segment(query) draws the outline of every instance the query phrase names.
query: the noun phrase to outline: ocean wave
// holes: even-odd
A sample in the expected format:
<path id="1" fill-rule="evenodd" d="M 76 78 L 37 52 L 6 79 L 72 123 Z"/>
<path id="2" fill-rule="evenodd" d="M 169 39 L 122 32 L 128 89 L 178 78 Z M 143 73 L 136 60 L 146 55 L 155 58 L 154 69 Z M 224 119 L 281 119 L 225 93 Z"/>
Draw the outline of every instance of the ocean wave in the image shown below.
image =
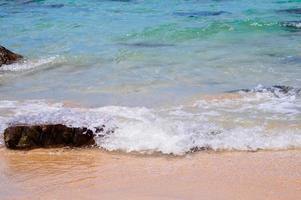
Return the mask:
<path id="1" fill-rule="evenodd" d="M 204 39 L 204 37 L 211 37 L 217 34 L 223 33 L 223 34 L 239 32 L 239 33 L 243 32 L 247 33 L 251 32 L 266 31 L 279 31 L 280 27 L 278 23 L 274 22 L 270 22 L 255 20 L 233 20 L 217 21 L 213 21 L 210 23 L 206 20 L 200 20 L 197 26 L 183 27 L 178 24 L 174 23 L 163 24 L 156 26 L 148 27 L 143 30 L 139 32 L 133 32 L 126 35 L 127 37 L 119 38 L 119 42 L 123 43 L 139 41 L 163 43 L 173 43 L 182 42 L 190 40 L 200 39 Z M 191 20 L 198 20 L 198 17 L 192 17 Z M 188 14 L 189 13 L 183 13 Z"/>
<path id="2" fill-rule="evenodd" d="M 281 26 L 289 28 L 298 30 L 301 29 L 301 21 L 285 21 L 287 22 L 283 22 L 279 23 L 281 24 Z"/>
<path id="3" fill-rule="evenodd" d="M 25 71 L 40 67 L 44 66 L 45 65 L 50 64 L 54 62 L 58 59 L 58 56 L 50 56 L 52 57 L 37 59 L 25 59 L 24 61 L 8 65 L 4 65 L 0 68 L 0 72 L 14 72 Z"/>
<path id="4" fill-rule="evenodd" d="M 147 153 L 159 152 L 165 154 L 182 155 L 189 152 L 211 149 L 216 151 L 231 150 L 237 150 L 244 151 L 264 149 L 270 150 L 279 149 L 301 148 L 301 111 L 300 90 L 296 88 L 275 86 L 269 87 L 259 86 L 253 89 L 215 95 L 203 95 L 192 102 L 178 106 L 159 108 L 133 107 L 110 106 L 95 108 L 68 107 L 61 103 L 51 103 L 41 100 L 18 102 L 20 101 L 0 101 L 0 133 L 10 124 L 23 123 L 37 124 L 46 123 L 62 123 L 66 125 L 78 127 L 83 126 L 93 128 L 103 124 L 111 134 L 100 137 L 96 137 L 97 145 L 101 148 L 111 151 L 117 151 Z"/>
<path id="5" fill-rule="evenodd" d="M 263 93 L 272 94 L 276 97 L 281 98 L 279 97 L 290 96 L 288 97 L 294 96 L 298 96 L 301 94 L 301 90 L 300 88 L 296 88 L 289 86 L 279 85 L 275 85 L 270 87 L 266 87 L 261 85 L 258 85 L 257 87 L 250 89 L 244 89 L 229 91 L 230 93 L 237 92 L 257 93 Z"/>

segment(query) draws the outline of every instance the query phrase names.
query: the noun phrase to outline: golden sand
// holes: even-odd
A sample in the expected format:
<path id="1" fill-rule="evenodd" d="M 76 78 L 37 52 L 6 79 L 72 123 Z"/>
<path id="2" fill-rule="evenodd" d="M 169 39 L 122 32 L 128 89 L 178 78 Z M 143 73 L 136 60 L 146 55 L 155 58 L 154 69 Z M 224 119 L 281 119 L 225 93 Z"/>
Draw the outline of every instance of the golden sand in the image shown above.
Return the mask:
<path id="1" fill-rule="evenodd" d="M 4 149 L 0 149 L 0 200 L 27 199 L 39 199 L 52 200 L 73 199 L 88 200 L 92 199 L 111 200 L 154 200 L 202 200 L 301 200 L 301 151 L 297 150 L 283 151 L 239 152 L 228 152 L 216 153 L 201 152 L 181 157 L 157 155 L 147 156 L 118 153 L 110 153 L 95 149 L 41 149 L 29 151 L 11 151 Z"/>

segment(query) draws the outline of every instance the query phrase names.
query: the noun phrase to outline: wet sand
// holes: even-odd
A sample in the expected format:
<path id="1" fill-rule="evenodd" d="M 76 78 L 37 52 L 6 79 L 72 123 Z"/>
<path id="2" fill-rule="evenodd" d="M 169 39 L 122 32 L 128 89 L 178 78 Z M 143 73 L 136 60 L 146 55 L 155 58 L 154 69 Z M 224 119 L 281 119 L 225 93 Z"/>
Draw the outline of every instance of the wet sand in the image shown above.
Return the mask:
<path id="1" fill-rule="evenodd" d="M 191 200 L 282 200 L 301 200 L 301 150 L 279 151 L 242 152 L 203 152 L 187 155 L 182 157 L 155 155 L 147 156 L 118 153 L 110 153 L 95 149 L 41 149 L 29 151 L 11 151 L 1 148 L 0 153 L 0 200 L 27 199 L 41 199 L 45 200 L 62 199 L 74 199 L 135 200 L 155 199 L 160 200 L 176 200 L 180 199 Z"/>

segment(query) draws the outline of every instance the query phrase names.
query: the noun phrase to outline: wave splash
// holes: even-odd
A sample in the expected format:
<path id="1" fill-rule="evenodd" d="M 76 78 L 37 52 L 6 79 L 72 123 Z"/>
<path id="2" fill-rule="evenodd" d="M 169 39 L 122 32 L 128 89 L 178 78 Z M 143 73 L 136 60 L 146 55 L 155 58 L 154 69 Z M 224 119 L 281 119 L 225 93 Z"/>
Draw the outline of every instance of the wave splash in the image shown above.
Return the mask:
<path id="1" fill-rule="evenodd" d="M 15 72 L 31 70 L 32 69 L 43 66 L 44 65 L 53 63 L 58 57 L 59 56 L 50 56 L 52 57 L 37 59 L 36 61 L 35 59 L 29 60 L 25 60 L 22 62 L 12 64 L 8 65 L 4 65 L 0 68 L 0 72 Z"/>
<path id="2" fill-rule="evenodd" d="M 14 101 L 0 101 L 0 133 L 11 123 L 61 123 L 71 126 L 84 126 L 92 129 L 104 123 L 111 134 L 95 138 L 98 146 L 110 151 L 120 150 L 126 152 L 152 153 L 157 152 L 168 154 L 181 155 L 190 152 L 209 149 L 218 151 L 227 150 L 239 150 L 278 149 L 301 148 L 301 110 L 300 89 L 283 86 L 264 87 L 259 86 L 253 89 L 207 96 L 203 95 L 192 102 L 175 107 L 155 108 L 110 106 L 95 108 L 69 108 L 60 103 L 53 104 L 41 100 L 20 102 Z"/>

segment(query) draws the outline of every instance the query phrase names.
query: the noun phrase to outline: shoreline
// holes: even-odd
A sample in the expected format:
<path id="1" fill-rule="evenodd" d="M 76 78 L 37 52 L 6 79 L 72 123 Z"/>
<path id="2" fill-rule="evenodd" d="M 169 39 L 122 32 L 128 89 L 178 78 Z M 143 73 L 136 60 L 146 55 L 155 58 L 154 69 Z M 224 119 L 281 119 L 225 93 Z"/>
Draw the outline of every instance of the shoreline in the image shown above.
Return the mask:
<path id="1" fill-rule="evenodd" d="M 0 0 L 0 64 L 0 200 L 216 200 L 301 200 L 301 7 L 301 0 L 251 1 L 196 0 L 192 1 L 90 0 L 86 1 Z"/>
<path id="2" fill-rule="evenodd" d="M 69 199 L 168 199 L 211 199 L 226 200 L 230 199 L 259 200 L 297 200 L 301 195 L 301 150 L 242 152 L 199 152 L 183 156 L 131 154 L 115 152 L 108 152 L 98 149 L 39 149 L 28 151 L 12 151 L 0 147 L 0 198 L 4 200 L 13 199 L 42 199 Z"/>

